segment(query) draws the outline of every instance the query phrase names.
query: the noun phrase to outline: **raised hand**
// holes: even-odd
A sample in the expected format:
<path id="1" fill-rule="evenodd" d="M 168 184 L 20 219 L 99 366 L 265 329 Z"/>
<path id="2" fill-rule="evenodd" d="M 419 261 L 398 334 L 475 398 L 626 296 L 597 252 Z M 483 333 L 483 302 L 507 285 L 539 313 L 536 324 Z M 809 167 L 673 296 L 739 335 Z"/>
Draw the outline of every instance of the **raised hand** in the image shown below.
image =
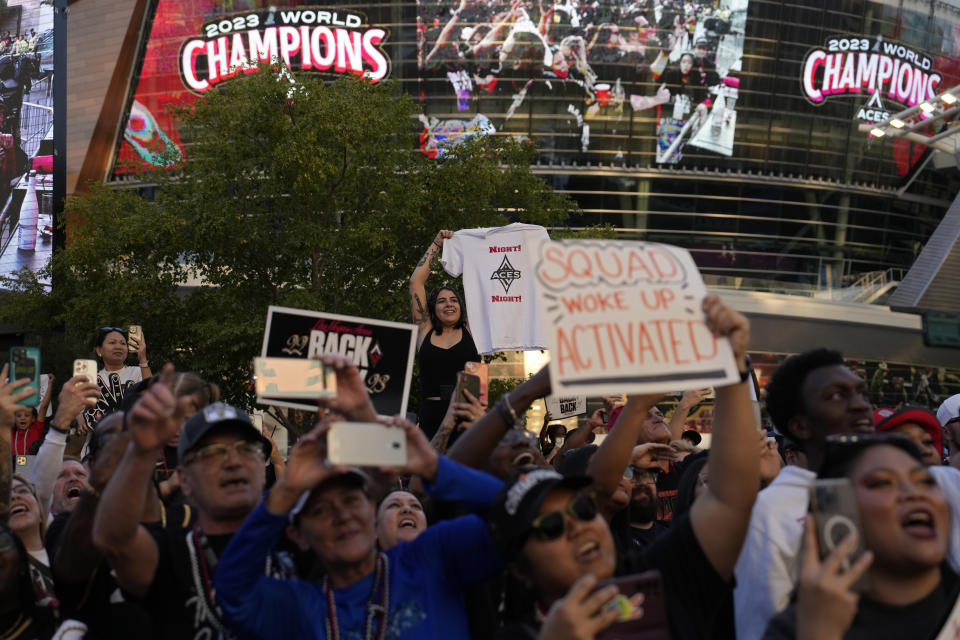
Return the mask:
<path id="1" fill-rule="evenodd" d="M 436 477 L 438 461 L 438 454 L 431 446 L 424 433 L 414 424 L 399 416 L 382 420 L 381 422 L 386 425 L 403 429 L 406 437 L 407 465 L 397 471 L 404 473 L 410 473 L 421 477 L 427 482 L 433 482 Z"/>
<path id="2" fill-rule="evenodd" d="M 486 407 L 480 403 L 479 399 L 474 396 L 470 391 L 464 390 L 463 392 L 468 401 L 467 403 L 455 402 L 451 403 L 451 409 L 454 415 L 459 421 L 459 426 L 464 428 L 469 426 L 483 415 L 486 411 Z"/>
<path id="3" fill-rule="evenodd" d="M 632 454 L 631 465 L 639 468 L 646 469 L 653 467 L 659 462 L 664 461 L 672 462 L 678 460 L 678 452 L 668 445 L 656 443 L 646 443 L 635 446 Z"/>
<path id="4" fill-rule="evenodd" d="M 709 388 L 687 390 L 682 395 L 678 407 L 682 407 L 688 410 L 694 407 L 708 397 L 713 389 Z"/>
<path id="5" fill-rule="evenodd" d="M 377 415 L 369 396 L 366 386 L 357 369 L 349 358 L 333 354 L 326 354 L 320 358 L 324 364 L 334 367 L 336 379 L 337 389 L 335 398 L 322 398 L 318 401 L 320 406 L 345 416 L 347 420 L 361 422 L 377 422 Z"/>
<path id="6" fill-rule="evenodd" d="M 13 381 L 8 381 L 9 365 L 5 363 L 0 373 L 0 427 L 9 439 L 9 430 L 14 424 L 14 415 L 17 410 L 28 409 L 17 402 L 29 397 L 36 391 L 33 387 L 27 387 L 31 382 L 31 378 L 24 378 Z"/>
<path id="7" fill-rule="evenodd" d="M 541 628 L 538 640 L 593 640 L 596 634 L 608 627 L 619 618 L 620 612 L 619 607 L 605 608 L 618 593 L 616 586 L 607 586 L 594 592 L 597 580 L 590 572 L 576 581 L 565 597 L 553 603 Z"/>
<path id="8" fill-rule="evenodd" d="M 867 550 L 847 571 L 842 571 L 842 566 L 856 546 L 856 533 L 849 535 L 821 562 L 819 558 L 818 544 L 813 519 L 808 517 L 804 533 L 804 550 L 798 590 L 797 627 L 797 640 L 830 639 L 840 639 L 853 621 L 857 611 L 859 596 L 851 588 L 867 570 L 872 562 L 873 554 Z"/>
<path id="9" fill-rule="evenodd" d="M 183 422 L 183 417 L 172 391 L 172 377 L 174 369 L 172 364 L 166 364 L 162 370 L 159 383 L 154 384 L 139 399 L 130 411 L 127 418 L 132 443 L 140 453 L 150 453 L 159 451 L 171 438 L 177 434 Z"/>
<path id="10" fill-rule="evenodd" d="M 746 368 L 745 356 L 749 342 L 750 332 L 750 324 L 748 319 L 743 315 L 725 305 L 717 295 L 711 294 L 704 299 L 702 306 L 703 310 L 706 314 L 706 323 L 716 337 L 727 337 L 730 342 L 734 355 L 741 370 Z"/>

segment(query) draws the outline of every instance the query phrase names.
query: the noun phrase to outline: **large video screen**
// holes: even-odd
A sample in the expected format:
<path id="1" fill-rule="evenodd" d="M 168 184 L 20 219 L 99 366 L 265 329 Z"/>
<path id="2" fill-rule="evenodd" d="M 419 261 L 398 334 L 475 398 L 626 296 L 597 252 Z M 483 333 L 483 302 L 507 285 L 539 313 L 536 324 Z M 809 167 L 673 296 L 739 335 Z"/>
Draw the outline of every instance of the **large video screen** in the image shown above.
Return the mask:
<path id="1" fill-rule="evenodd" d="M 540 3 L 499 0 L 417 0 L 417 50 L 423 112 L 422 150 L 430 156 L 441 156 L 453 145 L 475 135 L 498 133 L 536 140 L 548 161 L 588 154 L 618 162 L 633 151 L 654 156 L 657 163 L 678 164 L 689 153 L 730 156 L 733 152 L 748 0 L 724 0 L 708 3 L 592 0 L 558 0 Z"/>
<path id="2" fill-rule="evenodd" d="M 306 5 L 295 0 L 155 0 L 144 53 L 134 84 L 135 88 L 114 168 L 116 174 L 142 171 L 176 163 L 183 153 L 182 142 L 168 107 L 188 104 L 204 93 L 241 74 L 252 71 L 261 62 L 282 61 L 290 69 L 322 73 L 326 75 L 348 74 L 361 75 L 375 82 L 390 76 L 391 62 L 383 46 L 391 34 L 376 24 L 378 16 L 348 8 Z"/>
<path id="3" fill-rule="evenodd" d="M 19 4 L 3 3 L 0 9 L 0 276 L 9 276 L 23 269 L 37 271 L 45 267 L 53 251 L 53 70 L 53 5 L 39 0 L 25 0 Z"/>

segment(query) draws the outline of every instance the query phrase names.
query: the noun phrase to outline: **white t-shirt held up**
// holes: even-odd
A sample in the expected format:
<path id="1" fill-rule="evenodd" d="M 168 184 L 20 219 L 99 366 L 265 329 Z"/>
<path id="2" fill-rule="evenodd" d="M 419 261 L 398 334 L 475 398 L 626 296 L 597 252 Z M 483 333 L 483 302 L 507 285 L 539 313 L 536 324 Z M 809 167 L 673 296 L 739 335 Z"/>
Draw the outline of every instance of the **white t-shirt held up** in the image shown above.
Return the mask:
<path id="1" fill-rule="evenodd" d="M 529 350 L 546 348 L 547 341 L 542 329 L 540 314 L 536 301 L 534 271 L 540 243 L 549 239 L 546 229 L 537 225 L 514 223 L 504 227 L 459 230 L 444 242 L 441 260 L 446 272 L 453 276 L 462 275 L 468 320 L 473 338 L 480 354 L 488 354 L 503 350 Z"/>

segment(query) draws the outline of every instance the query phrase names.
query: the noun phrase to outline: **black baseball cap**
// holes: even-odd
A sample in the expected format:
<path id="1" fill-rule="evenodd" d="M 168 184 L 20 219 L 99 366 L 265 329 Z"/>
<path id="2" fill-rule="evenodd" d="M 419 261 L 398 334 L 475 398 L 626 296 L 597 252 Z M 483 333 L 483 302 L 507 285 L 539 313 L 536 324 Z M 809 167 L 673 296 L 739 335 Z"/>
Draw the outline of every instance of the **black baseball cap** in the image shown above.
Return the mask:
<path id="1" fill-rule="evenodd" d="M 269 456 L 271 449 L 271 443 L 255 428 L 246 412 L 225 403 L 218 402 L 206 406 L 185 422 L 180 434 L 177 449 L 178 460 L 182 463 L 187 453 L 196 447 L 199 442 L 213 430 L 226 430 L 238 433 L 248 440 L 254 442 L 258 442 L 263 446 L 265 456 Z"/>
<path id="2" fill-rule="evenodd" d="M 695 446 L 700 445 L 702 441 L 702 436 L 697 430 L 688 429 L 684 430 L 681 437 L 691 442 Z"/>
<path id="3" fill-rule="evenodd" d="M 592 478 L 585 476 L 564 476 L 552 469 L 536 469 L 518 475 L 502 489 L 494 501 L 488 516 L 492 536 L 503 557 L 508 558 L 517 556 L 532 524 L 537 517 L 542 504 L 552 490 L 556 488 L 566 488 L 576 491 L 593 484 Z"/>
<path id="4" fill-rule="evenodd" d="M 296 524 L 299 515 L 306 505 L 311 496 L 332 486 L 343 486 L 360 489 L 373 501 L 373 497 L 370 493 L 371 478 L 359 467 L 350 467 L 342 473 L 329 476 L 312 489 L 304 492 L 289 513 L 288 518 L 290 522 Z"/>

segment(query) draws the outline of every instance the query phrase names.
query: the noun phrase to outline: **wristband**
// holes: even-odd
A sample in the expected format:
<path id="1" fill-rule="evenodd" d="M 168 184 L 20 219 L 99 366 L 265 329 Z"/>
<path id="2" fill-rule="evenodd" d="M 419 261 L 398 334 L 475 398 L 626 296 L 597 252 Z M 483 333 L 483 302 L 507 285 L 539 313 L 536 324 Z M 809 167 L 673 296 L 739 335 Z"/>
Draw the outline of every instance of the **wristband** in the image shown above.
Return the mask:
<path id="1" fill-rule="evenodd" d="M 69 427 L 66 429 L 62 429 L 54 425 L 52 421 L 51 421 L 49 425 L 50 429 L 62 434 L 68 435 L 70 430 Z"/>
<path id="2" fill-rule="evenodd" d="M 750 378 L 750 369 L 749 366 L 746 370 L 742 371 L 738 371 L 740 378 L 740 383 L 747 382 Z"/>
<path id="3" fill-rule="evenodd" d="M 501 414 L 503 414 L 506 422 L 513 425 L 514 427 L 518 425 L 520 421 L 515 410 L 512 407 L 510 403 L 510 392 L 506 392 L 500 399 L 501 409 Z"/>
<path id="4" fill-rule="evenodd" d="M 149 368 L 149 363 L 140 363 L 139 366 L 141 368 Z"/>

